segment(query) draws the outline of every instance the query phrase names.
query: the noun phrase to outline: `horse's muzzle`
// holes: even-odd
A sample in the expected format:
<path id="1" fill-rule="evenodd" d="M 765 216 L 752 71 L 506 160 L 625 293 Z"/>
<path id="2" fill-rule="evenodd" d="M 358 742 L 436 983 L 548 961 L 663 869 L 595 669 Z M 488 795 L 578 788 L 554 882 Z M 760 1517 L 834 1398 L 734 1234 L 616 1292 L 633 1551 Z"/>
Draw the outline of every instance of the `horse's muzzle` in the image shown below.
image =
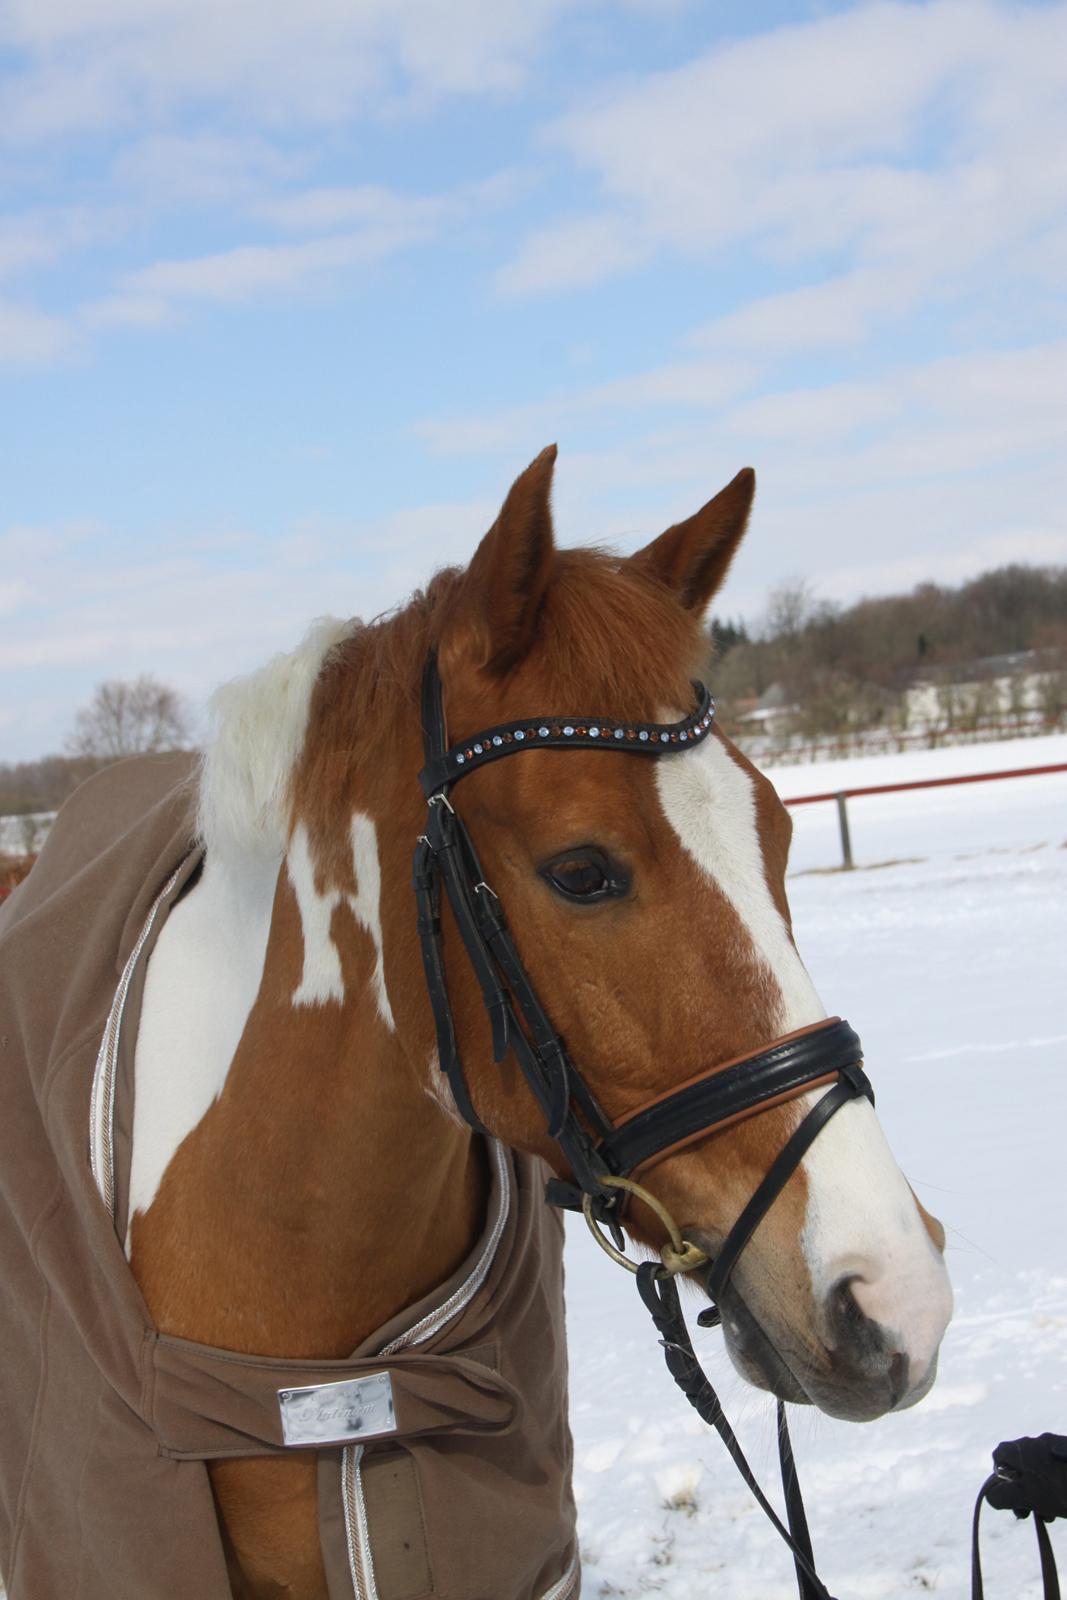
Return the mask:
<path id="1" fill-rule="evenodd" d="M 813 1404 L 826 1414 L 843 1420 L 866 1421 L 914 1404 L 929 1391 L 937 1372 L 937 1353 L 917 1372 L 900 1335 L 869 1318 L 857 1303 L 851 1278 L 843 1278 L 836 1284 L 815 1317 L 822 1337 L 789 1339 L 783 1334 L 770 1335 L 735 1288 L 730 1288 L 723 1306 L 723 1325 L 727 1347 L 735 1366 L 747 1380 L 788 1402 Z"/>

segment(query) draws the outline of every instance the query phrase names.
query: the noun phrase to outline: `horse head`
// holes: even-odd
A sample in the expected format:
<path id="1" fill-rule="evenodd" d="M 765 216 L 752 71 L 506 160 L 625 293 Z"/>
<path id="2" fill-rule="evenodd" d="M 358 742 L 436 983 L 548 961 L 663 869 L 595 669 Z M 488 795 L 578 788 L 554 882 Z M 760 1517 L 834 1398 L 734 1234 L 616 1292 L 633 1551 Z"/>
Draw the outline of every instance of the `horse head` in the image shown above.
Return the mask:
<path id="1" fill-rule="evenodd" d="M 705 1073 L 821 1023 L 826 1014 L 795 946 L 785 883 L 792 823 L 771 784 L 719 729 L 644 761 L 619 750 L 532 748 L 473 773 L 453 797 L 526 970 L 591 1095 L 613 1125 Z M 702 620 L 745 533 L 755 477 L 745 470 L 702 509 L 629 558 L 555 546 L 550 507 L 553 448 L 521 474 L 466 571 L 439 575 L 417 608 L 423 626 L 408 643 L 435 649 L 450 742 L 460 747 L 484 728 L 594 712 L 618 726 L 677 723 L 693 710 L 693 681 L 706 675 L 709 640 Z M 912 1404 L 929 1390 L 951 1305 L 940 1226 L 919 1203 L 891 1156 L 872 1106 L 861 1095 L 844 1106 L 808 1149 L 737 1261 L 721 1301 L 727 1346 L 742 1374 L 786 1400 L 813 1402 L 832 1415 L 863 1420 Z M 824 1084 L 659 1153 L 639 1174 L 693 1241 L 712 1256 Z M 509 1145 L 539 1154 L 564 1178 L 569 1171 L 512 1056 L 495 1061 L 479 985 L 446 912 L 444 942 L 447 987 L 470 1103 L 483 1126 Z M 383 905 L 383 978 L 390 996 L 422 989 L 411 906 Z M 424 999 L 391 1009 L 407 1054 L 422 1065 L 431 1092 L 456 1112 L 434 1051 L 429 1009 Z M 374 806 L 384 871 L 396 872 L 412 841 L 411 799 L 390 786 L 391 801 Z M 418 762 L 409 648 L 406 719 L 385 740 L 381 762 L 411 785 Z M 661 1245 L 663 1229 L 647 1206 L 634 1202 L 625 1223 L 639 1241 Z M 319 718 L 336 722 L 344 662 L 321 682 Z M 306 812 L 324 785 L 323 767 L 306 761 L 300 787 Z"/>

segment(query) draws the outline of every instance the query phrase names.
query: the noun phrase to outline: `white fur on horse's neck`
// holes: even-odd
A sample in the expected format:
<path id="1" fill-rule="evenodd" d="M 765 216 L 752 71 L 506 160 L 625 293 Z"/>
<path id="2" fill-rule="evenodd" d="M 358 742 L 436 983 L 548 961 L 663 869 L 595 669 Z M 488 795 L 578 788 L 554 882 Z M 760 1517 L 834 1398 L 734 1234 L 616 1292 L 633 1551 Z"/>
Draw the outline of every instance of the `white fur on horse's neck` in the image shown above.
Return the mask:
<path id="1" fill-rule="evenodd" d="M 278 655 L 257 671 L 220 687 L 209 704 L 215 731 L 206 753 L 201 774 L 198 829 L 211 854 L 220 851 L 231 857 L 235 851 L 281 860 L 289 833 L 289 790 L 292 771 L 304 744 L 312 689 L 331 650 L 349 636 L 358 623 L 326 617 L 315 622 L 295 651 Z"/>
<path id="2" fill-rule="evenodd" d="M 128 1210 L 129 1228 L 136 1213 L 147 1211 L 181 1142 L 197 1126 L 223 1088 L 262 979 L 279 864 L 243 853 L 228 859 L 221 851 L 207 853 L 200 881 L 172 908 L 147 967 L 134 1060 L 134 1108 Z"/>
<path id="3" fill-rule="evenodd" d="M 262 981 L 279 867 L 267 856 L 208 850 L 201 880 L 173 909 L 148 964 L 135 1055 L 135 1095 L 128 1217 L 148 1209 L 177 1150 L 221 1094 Z M 343 898 L 372 940 L 376 957 L 370 985 L 380 1017 L 392 1031 L 396 1030 L 385 984 L 380 913 L 380 872 L 375 825 L 370 817 L 356 812 L 350 826 L 356 895 L 333 889 L 321 893 L 315 885 L 306 828 L 296 825 L 284 866 L 299 907 L 303 942 L 302 978 L 290 1001 L 295 1006 L 337 1004 L 345 998 L 341 961 L 331 933 L 332 911 Z"/>
<path id="4" fill-rule="evenodd" d="M 175 1152 L 221 1093 L 262 979 L 278 873 L 285 856 L 290 826 L 289 797 L 291 776 L 305 739 L 312 689 L 331 650 L 350 634 L 356 623 L 327 618 L 315 622 L 296 651 L 277 656 L 257 672 L 220 687 L 210 704 L 216 729 L 201 770 L 198 829 L 207 849 L 202 878 L 171 912 L 148 965 L 135 1056 L 135 1095 L 128 1218 L 149 1208 Z M 329 914 L 337 895 L 316 895 L 304 830 L 297 828 L 287 868 L 299 903 L 305 946 L 304 978 L 293 1003 L 342 999 L 340 964 L 329 933 Z M 384 980 L 379 912 L 380 874 L 373 822 L 357 814 L 352 820 L 352 848 L 358 893 L 349 900 L 356 918 L 371 935 L 377 956 L 373 984 L 380 1015 L 393 1026 Z"/>
<path id="5" fill-rule="evenodd" d="M 321 892 L 317 887 L 306 827 L 301 821 L 295 825 L 285 865 L 299 908 L 303 940 L 303 964 L 301 982 L 292 995 L 293 1005 L 311 1005 L 344 1000 L 344 988 L 340 954 L 332 938 L 332 913 L 343 900 L 349 906 L 358 923 L 370 934 L 375 950 L 375 966 L 372 981 L 378 1012 L 389 1028 L 395 1032 L 395 1024 L 385 984 L 382 928 L 380 913 L 381 875 L 375 824 L 370 816 L 356 811 L 350 822 L 352 858 L 357 890 L 354 896 L 335 887 Z"/>

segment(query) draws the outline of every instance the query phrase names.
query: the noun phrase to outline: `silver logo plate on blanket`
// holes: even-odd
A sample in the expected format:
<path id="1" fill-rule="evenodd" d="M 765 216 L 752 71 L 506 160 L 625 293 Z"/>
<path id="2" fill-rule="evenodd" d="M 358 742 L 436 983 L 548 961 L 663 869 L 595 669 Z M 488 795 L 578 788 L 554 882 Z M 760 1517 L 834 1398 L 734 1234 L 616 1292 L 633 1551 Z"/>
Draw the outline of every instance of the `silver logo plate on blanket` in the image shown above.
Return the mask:
<path id="1" fill-rule="evenodd" d="M 278 1390 L 284 1444 L 288 1446 L 310 1446 L 361 1439 L 396 1432 L 397 1426 L 394 1411 L 391 1377 L 388 1371 L 367 1376 L 312 1386 Z"/>

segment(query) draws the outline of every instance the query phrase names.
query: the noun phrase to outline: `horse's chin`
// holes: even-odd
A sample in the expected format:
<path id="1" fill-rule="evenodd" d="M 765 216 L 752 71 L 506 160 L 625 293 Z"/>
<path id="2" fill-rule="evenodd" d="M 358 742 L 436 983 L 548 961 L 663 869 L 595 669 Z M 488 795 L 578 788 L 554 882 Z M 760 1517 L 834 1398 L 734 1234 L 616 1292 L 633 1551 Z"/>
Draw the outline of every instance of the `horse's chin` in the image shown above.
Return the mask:
<path id="1" fill-rule="evenodd" d="M 936 1357 L 921 1382 L 902 1395 L 896 1390 L 890 1376 L 878 1372 L 858 1381 L 853 1377 L 845 1380 L 833 1372 L 832 1356 L 818 1362 L 788 1347 L 784 1337 L 775 1342 L 732 1285 L 723 1298 L 723 1330 L 728 1353 L 736 1369 L 749 1383 L 789 1403 L 814 1405 L 830 1417 L 857 1422 L 874 1420 L 891 1411 L 906 1409 L 923 1398 L 935 1381 L 937 1366 Z"/>

